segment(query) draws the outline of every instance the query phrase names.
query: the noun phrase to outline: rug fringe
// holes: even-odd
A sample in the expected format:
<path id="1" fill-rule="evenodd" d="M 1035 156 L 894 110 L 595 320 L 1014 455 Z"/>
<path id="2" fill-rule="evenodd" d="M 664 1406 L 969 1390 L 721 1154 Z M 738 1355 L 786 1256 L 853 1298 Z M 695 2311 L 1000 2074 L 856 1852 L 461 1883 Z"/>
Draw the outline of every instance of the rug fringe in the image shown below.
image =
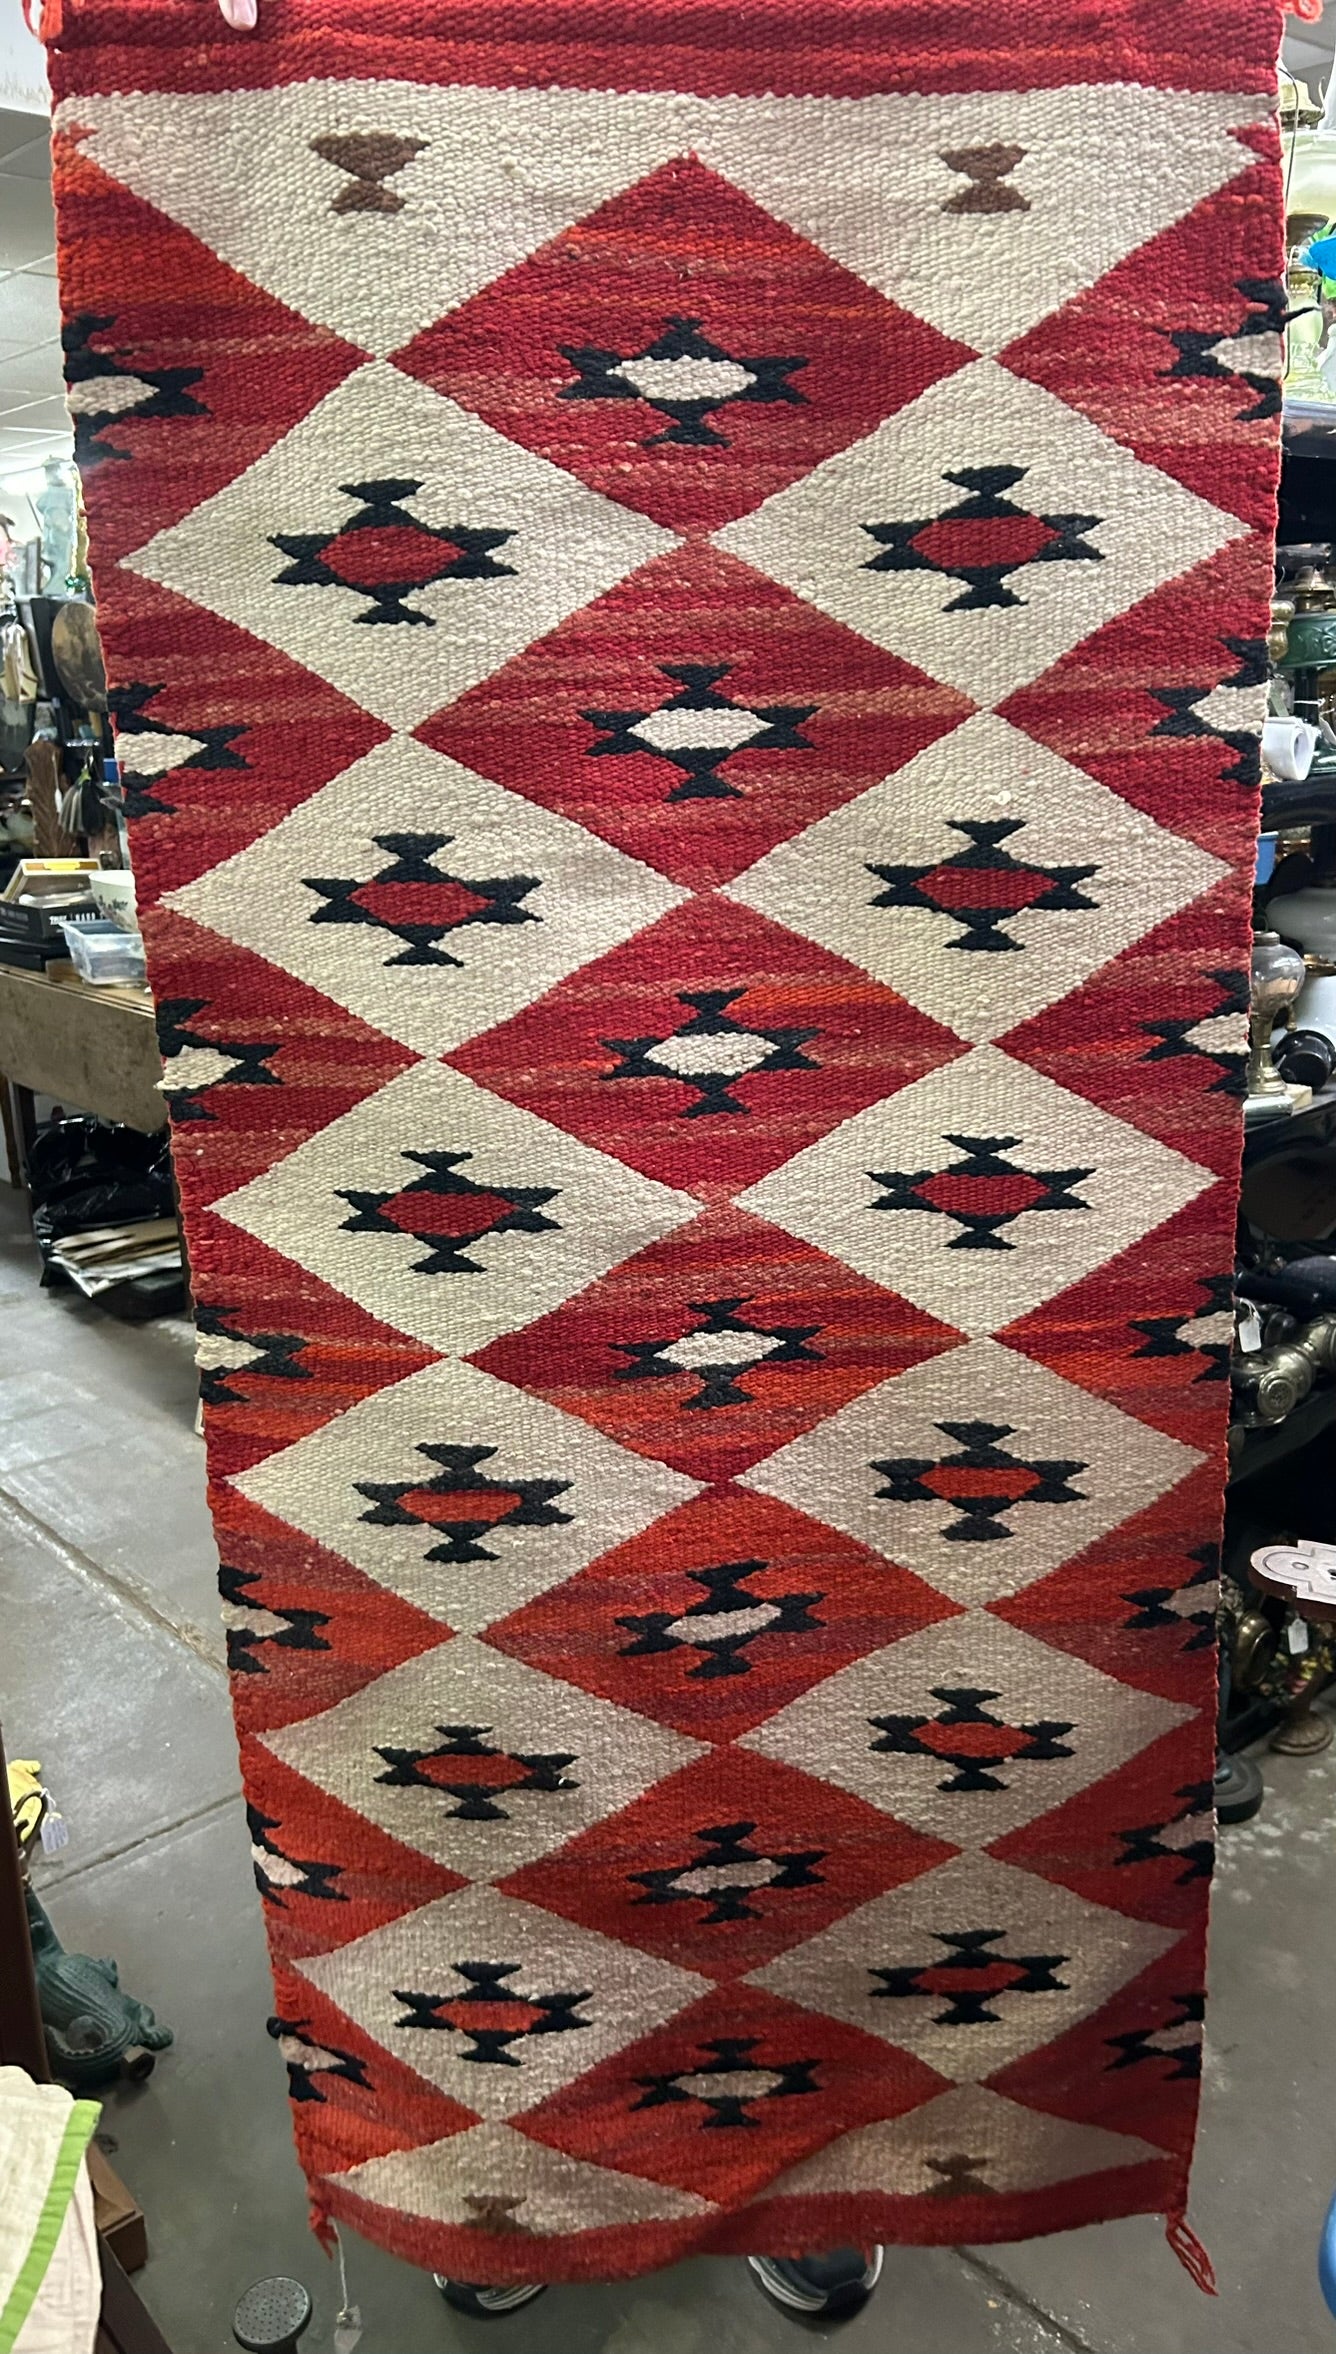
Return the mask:
<path id="1" fill-rule="evenodd" d="M 1213 2264 L 1205 2248 L 1187 2223 L 1184 2214 L 1180 2212 L 1166 2218 L 1166 2240 L 1195 2285 L 1207 2296 L 1217 2296 L 1218 2290 Z"/>

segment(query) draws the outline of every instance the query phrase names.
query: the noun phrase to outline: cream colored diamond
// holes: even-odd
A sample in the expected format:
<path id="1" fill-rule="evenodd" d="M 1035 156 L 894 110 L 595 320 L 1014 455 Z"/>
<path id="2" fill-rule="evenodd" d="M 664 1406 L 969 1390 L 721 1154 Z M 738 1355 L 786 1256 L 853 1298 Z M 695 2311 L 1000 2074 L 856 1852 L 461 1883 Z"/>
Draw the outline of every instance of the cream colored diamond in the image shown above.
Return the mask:
<path id="1" fill-rule="evenodd" d="M 390 726 L 411 729 L 652 556 L 678 544 L 674 535 L 596 492 L 424 384 L 382 361 L 357 369 L 236 479 L 122 561 L 126 566 L 279 648 Z M 492 553 L 497 570 L 481 577 L 446 574 L 406 593 L 417 623 L 366 625 L 377 610 L 368 593 L 337 578 L 293 581 L 289 541 L 308 537 L 331 545 L 364 507 L 366 485 L 393 484 L 397 509 L 431 529 L 463 527 L 506 535 Z M 349 562 L 354 561 L 358 535 L 348 533 Z"/>
<path id="2" fill-rule="evenodd" d="M 1093 2011 L 1174 1943 L 1178 1933 L 1090 1903 L 1058 1885 L 984 1855 L 968 1855 L 941 1866 L 838 1920 L 832 1927 L 752 1974 L 752 1981 L 815 2011 L 831 2014 L 924 2059 L 943 2076 L 964 2082 L 981 2080 L 1061 2035 Z"/>
<path id="3" fill-rule="evenodd" d="M 708 2215 L 713 2205 L 696 2194 L 578 2159 L 498 2122 L 479 2125 L 442 2141 L 377 2157 L 330 2178 L 362 2199 L 403 2214 L 445 2224 L 516 2231 L 527 2236 L 571 2238 L 585 2231 Z"/>
<path id="4" fill-rule="evenodd" d="M 1228 870 L 1195 845 L 1157 826 L 1130 804 L 995 715 L 979 713 L 858 798 L 770 852 L 728 887 L 728 894 L 855 963 L 964 1038 L 978 1042 L 1000 1036 L 1070 992 L 1080 981 L 1221 879 Z M 893 880 L 899 870 L 935 870 L 976 852 L 981 842 L 1034 878 L 1017 889 L 1004 888 L 994 936 L 1012 945 L 970 948 L 971 927 L 952 907 L 934 908 L 931 882 L 924 893 Z M 1045 893 L 1043 875 L 1061 878 Z"/>
<path id="5" fill-rule="evenodd" d="M 1165 2158 L 1162 2150 L 1132 2136 L 1052 2116 L 1008 2100 L 979 2085 L 962 2084 L 906 2114 L 847 2132 L 767 2186 L 766 2198 L 858 2194 L 911 2197 L 1024 2192 Z"/>
<path id="6" fill-rule="evenodd" d="M 1049 1647 L 994 1616 L 971 1612 L 856 1661 L 743 1737 L 744 1745 L 810 1772 L 818 1760 L 820 1774 L 911 1826 L 963 1849 L 990 1845 L 1105 1776 L 1196 1711 L 1115 1682 L 1072 1655 Z"/>
<path id="7" fill-rule="evenodd" d="M 1136 457 L 1055 395 L 983 358 L 938 381 L 864 439 L 838 453 L 716 535 L 714 541 L 858 633 L 991 708 L 1104 624 L 1244 534 L 1247 526 Z M 885 527 L 946 517 L 969 495 L 972 476 L 1006 475 L 1009 501 L 1030 517 L 1077 519 L 1070 533 L 1090 554 L 1055 556 L 1057 533 L 1051 533 L 1044 559 L 1027 559 L 1008 575 L 1002 602 L 975 595 L 962 577 L 930 566 L 882 568 L 893 551 L 873 534 Z"/>
<path id="8" fill-rule="evenodd" d="M 623 1261 L 699 1214 L 699 1201 L 638 1174 L 441 1063 L 415 1065 L 215 1207 L 218 1214 L 361 1303 L 373 1300 L 379 1319 L 446 1353 L 466 1355 L 545 1314 Z"/>
<path id="9" fill-rule="evenodd" d="M 1086 1275 L 1179 1211 L 1215 1180 L 1211 1173 L 990 1046 L 983 1046 L 854 1117 L 741 1195 L 739 1205 L 805 1238 L 959 1330 L 978 1335 L 996 1332 Z"/>
<path id="10" fill-rule="evenodd" d="M 458 1632 L 477 1632 L 579 1570 L 697 1492 L 699 1482 L 625 1451 L 590 1426 L 468 1364 L 442 1362 L 372 1395 L 311 1434 L 234 1478 L 239 1491 Z"/>
<path id="11" fill-rule="evenodd" d="M 419 1654 L 328 1710 L 264 1737 L 267 1748 L 305 1777 L 389 1834 L 473 1882 L 497 1881 L 578 1835 L 702 1753 L 702 1744 L 509 1658 L 470 1637 L 458 1635 L 440 1649 Z"/>
<path id="12" fill-rule="evenodd" d="M 256 841 L 165 899 L 165 905 L 270 960 L 421 1055 L 441 1054 L 541 996 L 567 973 L 650 924 L 688 894 L 570 821 L 498 786 L 408 737 L 396 736 L 359 760 Z M 465 919 L 442 933 L 425 963 L 401 932 L 359 916 L 346 902 L 353 885 L 372 881 L 396 863 L 396 839 L 407 836 L 420 843 L 427 870 L 441 878 L 443 914 L 451 914 L 453 883 L 499 883 L 515 920 L 492 920 L 484 892 L 461 898 Z M 320 885 L 347 886 L 341 915 L 339 897 Z M 432 913 L 431 899 L 419 891 L 418 913 Z"/>
<path id="13" fill-rule="evenodd" d="M 1155 1500 L 1204 1458 L 992 1339 L 980 1338 L 880 1385 L 740 1476 L 742 1481 L 838 1527 L 966 1605 L 980 1605 L 1022 1589 Z"/>
<path id="14" fill-rule="evenodd" d="M 485 2119 L 505 2119 L 533 2107 L 708 1992 L 710 1981 L 483 1886 L 454 1893 L 332 1952 L 293 1966 L 405 2066 Z M 481 2033 L 470 2031 L 470 2003 Z"/>

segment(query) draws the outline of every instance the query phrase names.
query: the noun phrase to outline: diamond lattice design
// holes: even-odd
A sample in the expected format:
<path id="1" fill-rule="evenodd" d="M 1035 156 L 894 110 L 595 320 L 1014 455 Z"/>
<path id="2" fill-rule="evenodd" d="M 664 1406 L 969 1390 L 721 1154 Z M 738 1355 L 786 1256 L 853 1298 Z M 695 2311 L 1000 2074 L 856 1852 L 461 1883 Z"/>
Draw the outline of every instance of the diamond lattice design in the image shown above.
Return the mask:
<path id="1" fill-rule="evenodd" d="M 126 66 L 88 0 L 66 0 L 75 32 L 54 48 L 67 366 L 193 1268 L 227 1635 L 284 2065 L 315 2210 L 458 2279 L 611 2277 L 688 2254 L 906 2237 L 957 2242 L 1184 2206 L 1200 2048 L 1221 1428 L 1283 259 L 1270 151 L 1271 31 L 1212 0 L 1191 54 L 1148 18 L 1122 82 L 1087 33 L 1017 10 L 989 31 L 987 87 L 946 41 L 925 61 L 911 0 L 770 7 L 713 43 L 571 0 L 557 56 L 513 22 L 390 42 L 329 0 L 319 53 L 278 25 L 241 107 L 227 65 L 172 22 Z"/>
<path id="2" fill-rule="evenodd" d="M 970 356 L 968 349 L 904 311 L 694 158 L 678 158 L 619 194 L 442 321 L 397 356 L 399 364 L 595 487 L 678 531 L 712 531 L 809 470 L 814 459 L 856 440 Z M 688 281 L 675 255 L 687 240 L 693 255 Z"/>
<path id="3" fill-rule="evenodd" d="M 695 544 L 651 561 L 422 726 L 423 740 L 480 772 L 567 815 L 682 884 L 727 881 L 780 841 L 807 828 L 821 812 L 867 792 L 967 714 L 969 702 L 715 548 Z"/>
<path id="4" fill-rule="evenodd" d="M 732 1211 L 714 1212 L 639 1255 L 538 1324 L 495 1343 L 477 1358 L 487 1371 L 557 1403 L 642 1454 L 657 1457 L 698 1479 L 726 1480 L 896 1370 L 950 1347 L 954 1332 L 790 1238 L 781 1244 L 765 1224 Z"/>
<path id="5" fill-rule="evenodd" d="M 719 534 L 721 546 L 809 597 L 820 609 L 989 706 L 1035 677 L 1081 639 L 1187 566 L 1204 560 L 1241 533 L 1242 525 L 1166 476 L 1142 465 L 1058 399 L 986 359 L 939 380 L 904 412 Z M 1062 504 L 1074 480 L 1082 485 L 1084 508 Z"/>

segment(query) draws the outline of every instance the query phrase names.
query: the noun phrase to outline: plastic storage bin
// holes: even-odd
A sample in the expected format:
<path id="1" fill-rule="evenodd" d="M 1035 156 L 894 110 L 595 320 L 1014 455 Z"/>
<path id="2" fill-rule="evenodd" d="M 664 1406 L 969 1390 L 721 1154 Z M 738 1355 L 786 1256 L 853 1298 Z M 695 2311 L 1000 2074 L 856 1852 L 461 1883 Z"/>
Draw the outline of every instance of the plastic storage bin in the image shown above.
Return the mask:
<path id="1" fill-rule="evenodd" d="M 61 926 L 71 960 L 81 980 L 93 985 L 143 986 L 147 976 L 142 939 L 138 933 L 127 932 L 111 921 L 82 919 L 64 922 Z"/>

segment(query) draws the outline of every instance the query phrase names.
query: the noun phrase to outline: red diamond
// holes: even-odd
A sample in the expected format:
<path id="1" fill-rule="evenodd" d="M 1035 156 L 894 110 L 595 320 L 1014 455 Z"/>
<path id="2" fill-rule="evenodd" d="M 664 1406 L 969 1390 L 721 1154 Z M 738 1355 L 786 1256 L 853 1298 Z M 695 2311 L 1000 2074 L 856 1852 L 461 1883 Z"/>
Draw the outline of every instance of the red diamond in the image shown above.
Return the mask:
<path id="1" fill-rule="evenodd" d="M 1243 675 L 1250 643 L 1255 654 L 1273 577 L 1267 536 L 1254 530 L 1177 576 L 1087 637 L 1043 674 L 998 705 L 998 715 L 1085 772 L 1148 816 L 1231 865 L 1237 865 L 1240 824 L 1251 826 L 1255 797 L 1256 737 L 1248 726 L 1222 734 L 1204 720 L 1199 734 L 1168 727 L 1175 692 L 1200 719 L 1199 705 L 1218 685 Z M 1241 936 L 1237 914 L 1221 925 L 1222 938 L 1232 950 Z M 1272 444 L 1266 443 L 1267 499 L 1271 497 Z M 1247 896 L 1251 876 L 1237 885 Z"/>
<path id="2" fill-rule="evenodd" d="M 981 568 L 1015 569 L 1033 560 L 1042 549 L 1057 540 L 1060 534 L 1038 516 L 1028 513 L 972 518 L 941 517 L 915 534 L 910 544 L 936 568 L 947 572 Z"/>
<path id="3" fill-rule="evenodd" d="M 450 540 L 402 524 L 342 532 L 321 548 L 321 562 L 342 581 L 355 588 L 372 588 L 395 584 L 405 588 L 426 586 L 449 571 L 459 560 L 460 551 Z"/>
<path id="4" fill-rule="evenodd" d="M 1204 1711 L 1152 1743 L 1118 1771 L 998 1841 L 989 1850 L 995 1857 L 1069 1888 L 1091 1902 L 1183 1931 L 1196 1927 L 1212 1836 L 1211 1783 L 1215 1762 L 1215 1730 L 1212 1713 Z"/>
<path id="5" fill-rule="evenodd" d="M 1052 392 L 1142 459 L 1252 524 L 1264 556 L 1274 514 L 1278 385 L 1272 375 L 1284 290 L 1274 282 L 1281 263 L 1271 199 L 1274 172 L 1266 126 L 1264 155 L 1031 329 L 999 355 L 1001 364 Z M 1257 131 L 1235 133 L 1242 151 L 1259 144 Z M 1230 460 L 1222 466 L 1219 452 L 1227 440 Z"/>
<path id="6" fill-rule="evenodd" d="M 966 1051 L 960 1040 L 854 966 L 735 903 L 706 897 L 678 908 L 619 948 L 586 966 L 518 1015 L 445 1058 L 470 1077 L 655 1178 L 715 1199 L 749 1185 L 853 1114 Z"/>
<path id="7" fill-rule="evenodd" d="M 1040 1362 L 1072 1384 L 1107 1398 L 1123 1412 L 1205 1453 L 1223 1440 L 1230 1395 L 1228 1372 L 1233 1321 L 1226 1213 L 1232 1206 L 1232 1185 L 1216 1184 L 1134 1245 L 1006 1328 L 998 1337 L 1009 1348 Z"/>
<path id="8" fill-rule="evenodd" d="M 396 354 L 395 363 L 614 498 L 681 532 L 708 533 L 751 508 L 856 439 L 975 355 L 884 297 L 693 158 L 677 158 L 600 207 Z"/>
<path id="9" fill-rule="evenodd" d="M 509 1197 L 482 1189 L 449 1193 L 418 1191 L 412 1186 L 377 1203 L 378 1215 L 402 1231 L 424 1240 L 439 1236 L 455 1242 L 477 1240 L 500 1219 L 513 1211 L 514 1204 Z"/>
<path id="10" fill-rule="evenodd" d="M 484 1369 L 592 1423 L 629 1448 L 707 1482 L 731 1478 L 829 1415 L 855 1396 L 951 1346 L 959 1336 L 906 1302 L 792 1236 L 737 1210 L 710 1212 L 625 1262 L 600 1282 L 519 1333 L 503 1335 L 471 1360 Z"/>
<path id="11" fill-rule="evenodd" d="M 1250 877 L 1235 874 L 1144 935 L 1062 999 L 996 1041 L 1007 1054 L 1231 1181 L 1237 1174 L 1247 979 L 1239 964 L 1240 924 L 1248 901 Z M 1229 1250 L 1217 1222 L 1213 1265 L 1222 1263 Z"/>
<path id="12" fill-rule="evenodd" d="M 727 1485 L 694 1498 L 548 1595 L 541 1596 L 487 1631 L 488 1643 L 528 1664 L 697 1738 L 726 1742 L 759 1724 L 814 1684 L 857 1658 L 956 1613 L 956 1606 L 909 1573 L 850 1539 L 770 1498 Z"/>
<path id="13" fill-rule="evenodd" d="M 1202 1705 L 1202 1653 L 1214 1661 L 1218 1550 L 1213 1540 L 1220 1527 L 1223 1447 L 1158 1501 L 1085 1549 L 1079 1556 L 1020 1592 L 991 1606 L 1000 1619 L 1124 1682 L 1197 1709 Z"/>
<path id="14" fill-rule="evenodd" d="M 693 545 L 657 558 L 491 676 L 417 731 L 429 746 L 561 813 L 693 888 L 728 881 L 769 849 L 899 768 L 969 713 L 969 703 L 715 548 Z M 663 706 L 684 701 L 684 671 L 711 674 L 693 718 L 664 730 Z"/>
<path id="15" fill-rule="evenodd" d="M 1027 1172 L 1019 1171 L 1010 1176 L 972 1177 L 946 1169 L 913 1188 L 918 1197 L 946 1215 L 961 1210 L 965 1215 L 1014 1217 L 1047 1196 L 1049 1187 Z"/>
<path id="16" fill-rule="evenodd" d="M 657 1954 L 682 1968 L 725 1979 L 740 1977 L 828 1926 L 843 1914 L 951 1858 L 953 1847 L 920 1834 L 829 1783 L 744 1749 L 732 1749 L 724 1757 L 715 1751 L 657 1785 L 634 1804 L 503 1883 L 505 1892 Z"/>
<path id="17" fill-rule="evenodd" d="M 374 877 L 348 894 L 354 904 L 361 907 L 374 921 L 384 926 L 429 925 L 445 930 L 456 928 L 488 904 L 486 898 L 460 883 L 444 880 L 440 883 L 379 883 Z"/>
<path id="18" fill-rule="evenodd" d="M 1005 2099 L 1036 2106 L 1042 2115 L 1056 2116 L 1153 2141 L 1160 2149 L 1177 2152 L 1184 2165 L 1190 2155 L 1200 2086 L 1204 1916 L 1198 1902 L 1193 1929 L 1118 1991 L 1098 2011 L 991 2076 L 988 2087 Z M 1164 2189 L 1149 2188 L 1142 2197 L 1171 2195 L 1179 2172 L 1166 2157 L 1161 2163 Z"/>
<path id="19" fill-rule="evenodd" d="M 944 2089 L 942 2078 L 912 2055 L 748 1984 L 717 1988 L 646 2039 L 622 2051 L 516 2122 L 531 2138 L 597 2163 L 614 2149 L 625 2172 L 681 2186 L 732 2203 L 760 2190 L 782 2171 L 858 2125 L 905 2113 Z"/>

